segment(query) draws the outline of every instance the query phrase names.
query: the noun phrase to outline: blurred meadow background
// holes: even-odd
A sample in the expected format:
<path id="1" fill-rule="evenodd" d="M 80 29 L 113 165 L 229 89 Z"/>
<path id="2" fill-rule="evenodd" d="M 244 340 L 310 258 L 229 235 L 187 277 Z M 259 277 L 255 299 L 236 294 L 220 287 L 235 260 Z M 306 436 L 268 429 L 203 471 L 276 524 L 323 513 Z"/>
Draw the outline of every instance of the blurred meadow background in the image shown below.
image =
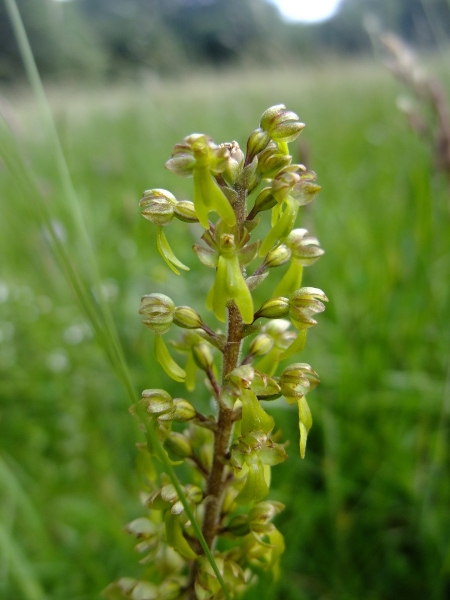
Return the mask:
<path id="1" fill-rule="evenodd" d="M 271 409 L 286 438 L 291 440 L 288 461 L 274 470 L 271 497 L 287 505 L 277 522 L 287 546 L 278 582 L 261 581 L 244 595 L 245 599 L 322 600 L 446 599 L 450 596 L 450 472 L 449 443 L 450 385 L 450 136 L 427 93 L 418 94 L 385 66 L 390 53 L 380 43 L 380 32 L 392 31 L 416 51 L 416 60 L 399 51 L 405 72 L 440 89 L 441 106 L 450 112 L 450 2 L 446 0 L 342 0 L 333 18 L 313 24 L 283 20 L 274 5 L 260 0 L 20 0 L 18 4 L 44 84 L 73 188 L 64 169 L 45 111 L 30 87 L 7 10 L 8 2 L 0 1 L 0 363 L 0 598 L 7 600 L 89 600 L 120 575 L 143 576 L 133 542 L 122 529 L 127 522 L 142 515 L 135 464 L 139 429 L 127 411 L 130 401 L 117 375 L 121 367 L 113 340 L 89 322 L 73 291 L 81 281 L 100 307 L 93 320 L 112 314 L 135 393 L 150 387 L 168 389 L 174 397 L 186 392 L 154 365 L 152 337 L 137 314 L 141 295 L 160 291 L 206 315 L 203 301 L 214 278 L 186 248 L 186 229 L 174 222 L 168 236 L 175 252 L 192 270 L 179 278 L 168 269 L 155 249 L 155 228 L 141 218 L 138 203 L 144 188 L 168 188 L 179 198 L 191 198 L 191 181 L 178 179 L 163 168 L 175 143 L 194 131 L 208 133 L 218 143 L 235 139 L 243 146 L 267 107 L 281 102 L 298 114 L 307 127 L 291 150 L 295 160 L 316 171 L 323 191 L 296 223 L 318 237 L 327 254 L 305 274 L 305 284 L 324 289 L 330 301 L 300 358 L 318 371 L 322 383 L 309 398 L 314 421 L 303 462 L 297 453 L 298 422 L 295 410 Z M 260 300 L 270 295 L 270 281 L 260 292 Z"/>

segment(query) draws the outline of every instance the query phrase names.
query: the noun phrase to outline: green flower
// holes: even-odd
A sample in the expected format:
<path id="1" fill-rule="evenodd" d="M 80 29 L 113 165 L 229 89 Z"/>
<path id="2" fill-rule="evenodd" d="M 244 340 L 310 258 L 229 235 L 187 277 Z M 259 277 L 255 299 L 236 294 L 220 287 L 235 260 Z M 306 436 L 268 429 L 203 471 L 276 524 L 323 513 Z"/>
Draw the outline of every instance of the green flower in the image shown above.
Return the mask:
<path id="1" fill-rule="evenodd" d="M 253 431 L 246 435 L 240 437 L 237 443 L 231 450 L 231 463 L 237 472 L 241 471 L 245 466 L 248 471 L 245 483 L 235 500 L 239 504 L 246 504 L 250 502 L 258 502 L 264 499 L 269 492 L 267 480 L 267 467 L 274 466 L 286 460 L 288 456 L 283 447 L 279 444 L 275 443 L 262 431 Z"/>
<path id="2" fill-rule="evenodd" d="M 228 301 L 233 300 L 240 311 L 244 323 L 249 324 L 253 322 L 253 300 L 241 270 L 241 265 L 247 265 L 255 256 L 258 249 L 258 243 L 246 245 L 246 243 L 251 237 L 246 231 L 240 241 L 236 244 L 237 231 L 233 228 L 228 228 L 220 220 L 215 229 L 214 239 L 207 231 L 202 239 L 208 244 L 209 249 L 195 244 L 193 248 L 202 263 L 211 267 L 216 267 L 216 275 L 214 283 L 207 297 L 206 305 L 208 309 L 213 310 L 216 317 L 222 322 L 226 322 L 226 309 Z"/>
<path id="3" fill-rule="evenodd" d="M 194 177 L 194 199 L 195 212 L 202 226 L 209 228 L 208 213 L 214 211 L 218 213 L 230 227 L 236 223 L 236 218 L 233 209 L 224 193 L 213 177 L 226 171 L 231 158 L 229 149 L 225 145 L 217 146 L 210 137 L 203 134 L 193 134 L 183 139 L 184 144 L 177 144 L 174 148 L 171 159 L 166 162 L 166 167 L 181 177 Z"/>

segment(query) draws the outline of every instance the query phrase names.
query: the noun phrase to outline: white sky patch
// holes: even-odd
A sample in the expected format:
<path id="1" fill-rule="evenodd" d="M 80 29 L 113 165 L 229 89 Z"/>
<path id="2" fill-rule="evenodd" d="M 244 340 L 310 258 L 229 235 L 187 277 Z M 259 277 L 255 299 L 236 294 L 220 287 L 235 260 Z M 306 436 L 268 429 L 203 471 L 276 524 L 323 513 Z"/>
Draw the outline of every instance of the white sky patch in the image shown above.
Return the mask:
<path id="1" fill-rule="evenodd" d="M 326 20 L 336 14 L 342 0 L 267 0 L 278 7 L 283 18 L 288 21 L 315 22 Z"/>

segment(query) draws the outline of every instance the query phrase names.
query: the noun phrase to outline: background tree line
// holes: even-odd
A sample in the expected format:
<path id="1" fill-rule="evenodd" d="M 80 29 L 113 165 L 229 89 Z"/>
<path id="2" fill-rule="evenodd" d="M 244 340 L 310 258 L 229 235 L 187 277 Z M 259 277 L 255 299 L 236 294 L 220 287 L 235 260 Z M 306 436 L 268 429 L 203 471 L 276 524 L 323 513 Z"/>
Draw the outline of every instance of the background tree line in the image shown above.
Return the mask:
<path id="1" fill-rule="evenodd" d="M 362 53 L 369 51 L 370 41 L 363 24 L 368 15 L 375 15 L 384 28 L 394 31 L 411 43 L 429 47 L 447 39 L 450 32 L 450 0 L 343 0 L 340 10 L 333 19 L 317 25 L 287 24 L 280 17 L 277 8 L 263 0 L 73 0 L 66 2 L 51 0 L 17 0 L 30 37 L 34 53 L 42 73 L 48 76 L 71 76 L 114 77 L 146 70 L 162 73 L 178 73 L 188 68 L 232 66 L 239 63 L 276 64 L 288 59 L 295 61 L 312 61 L 323 54 Z M 0 6 L 0 80 L 13 81 L 21 69 L 18 51 L 3 2 Z"/>

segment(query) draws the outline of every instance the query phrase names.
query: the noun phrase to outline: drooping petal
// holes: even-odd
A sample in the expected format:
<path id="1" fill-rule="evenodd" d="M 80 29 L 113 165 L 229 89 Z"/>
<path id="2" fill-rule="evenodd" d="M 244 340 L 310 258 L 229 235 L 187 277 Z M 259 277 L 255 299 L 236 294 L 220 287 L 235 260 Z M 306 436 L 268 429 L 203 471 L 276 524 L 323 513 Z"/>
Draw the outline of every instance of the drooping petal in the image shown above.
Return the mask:
<path id="1" fill-rule="evenodd" d="M 300 442 L 300 452 L 301 458 L 304 458 L 305 454 L 307 439 L 309 431 L 312 425 L 312 416 L 307 402 L 305 396 L 298 399 L 299 415 Z"/>
<path id="2" fill-rule="evenodd" d="M 178 275 L 180 274 L 176 267 L 187 271 L 191 269 L 185 265 L 180 261 L 177 258 L 169 245 L 164 233 L 162 226 L 158 226 L 157 231 L 157 248 L 163 258 L 170 268 Z"/>
<path id="3" fill-rule="evenodd" d="M 174 361 L 165 345 L 163 340 L 160 335 L 155 335 L 155 347 L 154 345 L 156 359 L 163 368 L 166 373 L 174 380 L 179 382 L 183 382 L 186 377 L 186 372 Z"/>

